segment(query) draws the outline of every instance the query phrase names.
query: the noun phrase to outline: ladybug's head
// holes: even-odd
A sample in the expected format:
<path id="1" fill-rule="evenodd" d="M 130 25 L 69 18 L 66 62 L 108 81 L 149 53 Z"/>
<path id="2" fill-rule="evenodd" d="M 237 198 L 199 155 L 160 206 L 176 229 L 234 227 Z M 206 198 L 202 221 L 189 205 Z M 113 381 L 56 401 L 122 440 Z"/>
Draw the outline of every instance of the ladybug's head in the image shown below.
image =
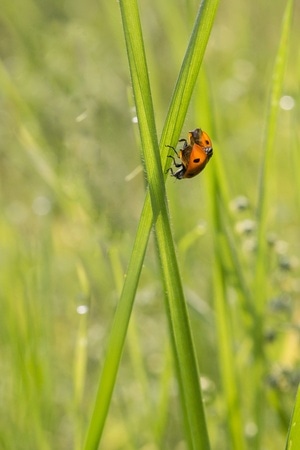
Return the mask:
<path id="1" fill-rule="evenodd" d="M 196 144 L 204 148 L 205 153 L 210 157 L 211 157 L 213 153 L 212 142 L 207 133 L 203 131 L 199 128 L 197 128 L 194 130 L 189 132 L 189 137 L 191 145 Z"/>

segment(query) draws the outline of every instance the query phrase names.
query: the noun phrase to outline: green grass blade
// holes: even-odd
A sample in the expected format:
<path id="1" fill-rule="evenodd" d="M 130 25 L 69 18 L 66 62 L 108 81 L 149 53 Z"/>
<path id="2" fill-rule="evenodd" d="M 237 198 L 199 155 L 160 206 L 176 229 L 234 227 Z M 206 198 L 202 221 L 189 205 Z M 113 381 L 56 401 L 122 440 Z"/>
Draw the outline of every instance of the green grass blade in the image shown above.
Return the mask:
<path id="1" fill-rule="evenodd" d="M 211 218 L 211 230 L 213 234 L 214 251 L 213 284 L 213 292 L 218 354 L 218 364 L 225 402 L 225 410 L 227 429 L 227 444 L 229 448 L 241 450 L 247 448 L 244 433 L 243 419 L 240 395 L 240 386 L 234 351 L 235 340 L 233 334 L 231 308 L 227 296 L 227 280 L 225 262 L 230 261 L 241 290 L 243 306 L 252 319 L 250 323 L 253 327 L 254 318 L 251 303 L 251 298 L 243 272 L 243 268 L 239 257 L 238 248 L 232 234 L 234 227 L 229 207 L 230 201 L 230 191 L 223 161 L 226 155 L 222 155 L 222 148 L 214 143 L 215 159 L 208 178 L 208 202 Z M 202 73 L 202 95 L 201 108 L 205 101 L 206 119 L 208 123 L 208 129 L 214 129 L 212 109 L 208 96 L 205 95 L 207 80 Z"/>
<path id="2" fill-rule="evenodd" d="M 136 291 L 152 223 L 152 216 L 150 206 L 150 201 L 144 207 L 139 225 L 139 231 L 136 236 L 131 258 L 121 296 L 114 318 L 108 343 L 106 350 L 106 354 L 97 393 L 93 414 L 91 418 L 84 448 L 86 450 L 97 449 L 104 426 L 109 407 L 113 389 L 116 379 L 126 335 L 134 299 L 134 295 Z"/>
<path id="3" fill-rule="evenodd" d="M 188 108 L 193 91 L 197 80 L 205 51 L 217 10 L 219 2 L 219 0 L 204 0 L 200 5 L 191 37 L 189 43 L 181 68 L 180 72 L 171 101 L 169 111 L 165 123 L 162 134 L 160 145 L 163 164 L 167 160 L 166 167 L 170 163 L 167 157 L 168 151 L 165 147 L 165 144 L 169 144 L 176 145 Z"/>
<path id="4" fill-rule="evenodd" d="M 97 396 L 92 418 L 90 422 L 85 446 L 86 450 L 97 448 L 103 429 L 115 381 L 125 339 L 126 333 L 139 278 L 153 219 L 150 203 L 150 197 L 147 193 L 127 274 L 113 324 L 98 389 Z M 161 144 L 163 159 L 166 158 L 167 151 L 164 147 L 165 143 L 177 142 L 179 134 L 198 73 L 218 3 L 218 1 L 204 1 L 197 17 L 191 40 L 194 44 L 189 46 L 171 103 Z M 149 163 L 148 171 L 149 185 L 155 186 L 158 182 L 159 190 L 153 194 L 160 209 L 160 193 L 162 189 L 162 175 L 156 155 L 153 161 Z M 152 140 L 155 136 L 155 127 L 151 118 L 148 136 L 142 135 L 144 149 L 149 143 L 149 148 L 156 148 Z M 178 326 L 182 327 L 182 321 L 180 315 L 174 311 L 174 318 Z M 170 259 L 164 255 L 162 259 L 163 266 L 170 265 Z M 168 248 L 170 237 L 160 243 L 162 248 Z M 142 111 L 139 118 L 140 122 L 149 118 Z M 152 176 L 152 166 L 154 162 L 158 168 Z M 141 79 L 136 80 L 137 85 L 145 80 L 144 74 Z M 193 409 L 199 406 L 192 397 Z M 137 19 L 137 14 L 133 14 L 130 20 Z M 186 317 L 184 301 L 181 306 Z M 173 273 L 177 269 L 175 261 L 175 267 L 170 268 Z M 187 331 L 188 343 L 190 343 L 190 333 Z M 173 289 L 169 278 L 168 288 Z M 191 376 L 195 378 L 196 370 L 194 369 Z M 179 284 L 179 294 L 182 295 L 181 288 Z M 146 111 L 150 104 L 145 104 Z M 189 330 L 187 321 L 185 327 Z M 188 82 L 189 89 L 185 88 Z M 165 216 L 166 223 L 168 228 L 168 222 Z M 189 358 L 190 349 L 187 356 Z M 195 434 L 197 439 L 198 433 Z"/>
<path id="5" fill-rule="evenodd" d="M 240 450 L 246 449 L 244 433 L 243 420 L 241 413 L 240 396 L 240 390 L 238 384 L 238 379 L 235 368 L 234 346 L 231 328 L 230 314 L 225 293 L 226 289 L 224 278 L 224 271 L 220 258 L 217 258 L 214 269 L 214 300 L 218 338 L 219 365 L 221 372 L 222 384 L 226 406 L 227 422 L 229 433 L 229 440 L 233 449 Z"/>
<path id="6" fill-rule="evenodd" d="M 265 397 L 261 382 L 264 375 L 265 367 L 263 316 L 268 293 L 266 280 L 268 279 L 267 266 L 268 245 L 267 238 L 267 224 L 269 204 L 269 185 L 272 175 L 273 151 L 277 129 L 280 96 L 282 96 L 284 75 L 288 54 L 293 7 L 293 0 L 288 0 L 283 18 L 280 41 L 273 72 L 273 77 L 268 112 L 264 142 L 264 153 L 260 178 L 258 205 L 257 212 L 257 248 L 255 270 L 255 274 L 253 284 L 253 290 L 257 316 L 257 321 L 256 332 L 254 338 L 254 354 L 256 359 L 256 363 L 254 373 L 254 384 L 258 387 L 255 394 L 255 413 L 256 423 L 259 424 L 258 431 L 253 444 L 253 448 L 260 448 L 261 444 L 260 440 L 263 433 L 263 405 Z"/>
<path id="7" fill-rule="evenodd" d="M 81 450 L 83 435 L 83 423 L 81 411 L 84 395 L 84 389 L 87 371 L 87 363 L 88 357 L 87 348 L 88 336 L 87 338 L 88 322 L 88 308 L 86 305 L 90 305 L 90 293 L 89 284 L 85 268 L 81 262 L 78 262 L 77 269 L 78 277 L 82 291 L 85 305 L 81 305 L 77 310 L 79 318 L 75 348 L 73 373 L 74 383 L 74 408 L 75 412 L 74 416 L 74 420 L 76 424 L 75 428 L 74 445 L 74 449 Z"/>
<path id="8" fill-rule="evenodd" d="M 288 0 L 283 18 L 280 43 L 277 54 L 274 68 L 268 112 L 264 142 L 263 141 L 264 152 L 259 184 L 257 216 L 258 228 L 257 237 L 258 235 L 258 241 L 256 269 L 256 275 L 254 285 L 257 309 L 262 311 L 265 301 L 265 291 L 261 288 L 266 285 L 264 284 L 266 263 L 263 256 L 267 254 L 265 250 L 267 245 L 266 235 L 267 225 L 267 217 L 269 205 L 268 202 L 268 192 L 269 184 L 272 174 L 273 151 L 277 129 L 279 106 L 279 101 L 282 94 L 284 75 L 288 54 L 293 7 L 293 0 Z"/>
<path id="9" fill-rule="evenodd" d="M 174 248 L 166 203 L 166 194 L 155 129 L 154 112 L 152 104 L 149 79 L 143 44 L 142 33 L 138 15 L 137 4 L 134 8 L 132 2 L 124 1 L 120 2 L 134 93 L 136 105 L 144 157 L 154 218 L 157 244 L 167 299 L 170 325 L 173 341 L 173 348 L 176 362 L 181 395 L 181 402 L 184 413 L 186 428 L 186 435 L 191 449 L 208 449 L 209 445 L 195 355 L 186 307 Z"/>
<path id="10" fill-rule="evenodd" d="M 216 320 L 218 356 L 220 374 L 222 382 L 222 388 L 225 398 L 228 433 L 228 439 L 231 443 L 230 448 L 242 450 L 246 448 L 246 444 L 243 429 L 243 419 L 241 411 L 239 382 L 234 353 L 234 339 L 230 304 L 228 304 L 227 293 L 226 269 L 224 262 L 225 256 L 233 256 L 225 229 L 222 207 L 223 205 L 221 190 L 217 176 L 217 170 L 213 167 L 213 175 L 210 187 L 211 210 L 214 235 L 214 252 L 215 256 L 214 267 L 213 291 Z"/>
<path id="11" fill-rule="evenodd" d="M 300 388 L 298 388 L 298 392 L 296 398 L 293 414 L 291 418 L 291 420 L 288 434 L 286 446 L 286 450 L 296 450 L 300 448 Z"/>

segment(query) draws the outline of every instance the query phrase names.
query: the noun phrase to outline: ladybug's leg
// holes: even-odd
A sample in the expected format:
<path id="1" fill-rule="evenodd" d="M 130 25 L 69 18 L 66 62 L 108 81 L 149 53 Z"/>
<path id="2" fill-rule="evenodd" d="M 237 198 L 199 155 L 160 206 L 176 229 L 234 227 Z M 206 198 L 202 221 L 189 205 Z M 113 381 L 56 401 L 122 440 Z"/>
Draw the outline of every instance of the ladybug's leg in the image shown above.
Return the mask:
<path id="1" fill-rule="evenodd" d="M 183 148 L 186 148 L 188 145 L 187 140 L 183 138 L 184 139 L 181 139 L 177 142 L 184 142 Z"/>
<path id="2" fill-rule="evenodd" d="M 173 160 L 173 163 L 176 168 L 177 166 L 177 168 L 182 166 L 182 163 L 177 163 L 174 157 L 170 155 L 167 156 Z"/>
<path id="3" fill-rule="evenodd" d="M 178 179 L 182 179 L 184 176 L 186 170 L 185 169 L 183 165 L 179 165 L 182 167 L 180 169 L 175 172 L 174 172 L 172 168 L 169 168 L 166 172 L 166 173 L 170 172 L 172 176 Z"/>
<path id="4" fill-rule="evenodd" d="M 170 172 L 172 176 L 174 176 L 174 172 L 172 168 L 173 167 L 171 167 L 167 169 L 165 173 L 166 173 L 166 174 Z"/>
<path id="5" fill-rule="evenodd" d="M 168 147 L 172 149 L 174 151 L 177 156 L 178 157 L 179 157 L 178 153 L 174 147 L 169 145 L 166 145 L 166 147 Z"/>

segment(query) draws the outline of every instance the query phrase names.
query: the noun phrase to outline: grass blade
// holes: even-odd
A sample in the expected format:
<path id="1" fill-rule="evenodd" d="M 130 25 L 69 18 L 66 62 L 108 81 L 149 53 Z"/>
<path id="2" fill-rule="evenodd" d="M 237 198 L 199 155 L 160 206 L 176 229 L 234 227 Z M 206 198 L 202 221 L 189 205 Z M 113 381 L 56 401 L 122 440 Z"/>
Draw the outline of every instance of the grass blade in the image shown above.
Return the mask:
<path id="1" fill-rule="evenodd" d="M 266 126 L 264 142 L 264 151 L 258 196 L 257 221 L 257 248 L 255 270 L 255 274 L 253 282 L 253 292 L 257 316 L 257 320 L 254 347 L 254 352 L 256 360 L 256 367 L 254 375 L 255 379 L 254 384 L 259 387 L 256 392 L 256 423 L 260 425 L 256 438 L 256 443 L 254 448 L 260 448 L 260 438 L 262 434 L 263 423 L 262 414 L 263 409 L 262 404 L 264 397 L 263 389 L 261 383 L 263 376 L 265 364 L 264 345 L 263 317 L 267 296 L 267 285 L 266 280 L 268 276 L 267 271 L 268 264 L 266 259 L 268 254 L 267 248 L 268 244 L 267 239 L 267 220 L 269 204 L 269 184 L 271 180 L 272 174 L 273 151 L 277 129 L 280 96 L 282 96 L 284 75 L 288 53 L 293 7 L 293 0 L 288 0 L 283 17 L 280 41 L 274 68 Z"/>
<path id="2" fill-rule="evenodd" d="M 296 398 L 294 409 L 290 424 L 287 441 L 286 446 L 286 450 L 296 450 L 300 448 L 300 390 L 298 387 L 298 392 Z"/>
<path id="3" fill-rule="evenodd" d="M 260 181 L 258 195 L 257 220 L 258 224 L 258 247 L 257 252 L 256 275 L 254 285 L 257 309 L 261 310 L 264 305 L 265 293 L 261 287 L 266 284 L 263 281 L 265 277 L 265 272 L 264 268 L 266 267 L 264 257 L 267 253 L 265 249 L 267 245 L 266 235 L 268 204 L 268 184 L 271 177 L 271 173 L 273 157 L 273 151 L 276 134 L 279 109 L 279 101 L 282 94 L 284 75 L 288 53 L 293 7 L 293 0 L 287 2 L 282 24 L 281 37 L 274 67 L 273 74 L 273 80 L 271 90 L 266 127 L 265 135 L 263 144 L 264 152 L 260 176 Z"/>
<path id="4" fill-rule="evenodd" d="M 112 328 L 107 350 L 107 354 L 102 371 L 94 410 L 89 429 L 85 446 L 86 450 L 96 448 L 102 433 L 117 373 L 138 281 L 153 220 L 150 204 L 150 196 L 147 194 L 126 278 Z M 164 160 L 168 151 L 164 147 L 165 143 L 175 143 L 178 138 L 196 80 L 217 7 L 218 1 L 203 1 L 197 18 L 191 40 L 173 97 L 161 140 L 162 156 Z M 149 184 L 153 187 L 157 184 L 159 190 L 153 192 L 154 204 L 156 204 L 155 215 L 159 214 L 161 203 L 160 195 L 163 190 L 162 173 L 155 149 L 156 145 L 155 140 L 152 142 L 156 135 L 154 123 L 152 118 L 150 124 L 145 125 L 149 132 L 142 136 L 143 147 L 153 149 L 154 159 L 149 161 L 148 170 Z M 163 222 L 157 221 L 158 229 L 162 230 L 166 227 L 168 233 L 161 233 L 161 250 L 172 246 L 171 256 L 173 260 L 173 246 L 170 242 L 169 226 L 166 214 Z M 175 293 L 171 281 L 176 278 L 177 265 L 174 257 L 175 265 L 169 268 L 175 276 L 168 278 L 166 288 L 175 294 L 175 299 L 178 293 L 182 298 L 182 292 L 180 284 L 176 282 L 177 293 Z M 182 326 L 182 319 L 173 307 L 174 318 L 178 331 Z M 166 269 L 170 264 L 170 255 L 161 253 L 161 261 Z M 199 403 L 200 390 L 198 400 L 191 398 L 192 410 L 203 407 Z M 186 320 L 185 327 L 188 346 L 191 340 L 188 323 Z M 139 121 L 149 121 L 142 108 L 139 114 Z M 199 436 L 199 426 L 192 430 L 195 434 L 195 438 L 190 438 L 198 440 Z M 136 79 L 137 87 L 141 81 L 145 82 L 145 76 Z M 186 318 L 185 303 L 181 301 L 181 308 Z M 191 358 L 192 348 L 191 346 L 186 357 Z M 191 373 L 195 380 L 197 373 L 195 368 Z M 137 16 L 135 12 L 131 17 L 137 21 Z M 152 166 L 157 168 L 152 176 Z M 145 111 L 151 106 L 145 104 Z M 129 34 L 129 28 L 124 32 Z M 132 14 L 132 7 L 129 12 Z M 188 385 L 192 384 L 188 380 Z"/>

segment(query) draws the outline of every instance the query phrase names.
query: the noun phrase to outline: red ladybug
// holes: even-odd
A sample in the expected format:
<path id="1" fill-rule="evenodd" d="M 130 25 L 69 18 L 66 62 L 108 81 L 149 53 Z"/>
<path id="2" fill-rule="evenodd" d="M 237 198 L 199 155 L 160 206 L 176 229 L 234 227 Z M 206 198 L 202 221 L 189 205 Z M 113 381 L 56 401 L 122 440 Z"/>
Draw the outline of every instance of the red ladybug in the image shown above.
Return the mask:
<path id="1" fill-rule="evenodd" d="M 168 168 L 167 172 L 171 171 L 171 175 L 178 179 L 191 178 L 200 173 L 204 168 L 213 154 L 212 142 L 207 133 L 198 128 L 188 133 L 188 140 L 184 139 L 180 139 L 179 142 L 184 142 L 183 147 L 178 153 L 174 147 L 168 146 L 173 149 L 176 154 L 181 161 L 181 163 L 177 163 L 174 157 L 170 155 L 167 156 L 173 159 L 174 166 L 179 169 L 174 172 L 172 168 Z"/>

